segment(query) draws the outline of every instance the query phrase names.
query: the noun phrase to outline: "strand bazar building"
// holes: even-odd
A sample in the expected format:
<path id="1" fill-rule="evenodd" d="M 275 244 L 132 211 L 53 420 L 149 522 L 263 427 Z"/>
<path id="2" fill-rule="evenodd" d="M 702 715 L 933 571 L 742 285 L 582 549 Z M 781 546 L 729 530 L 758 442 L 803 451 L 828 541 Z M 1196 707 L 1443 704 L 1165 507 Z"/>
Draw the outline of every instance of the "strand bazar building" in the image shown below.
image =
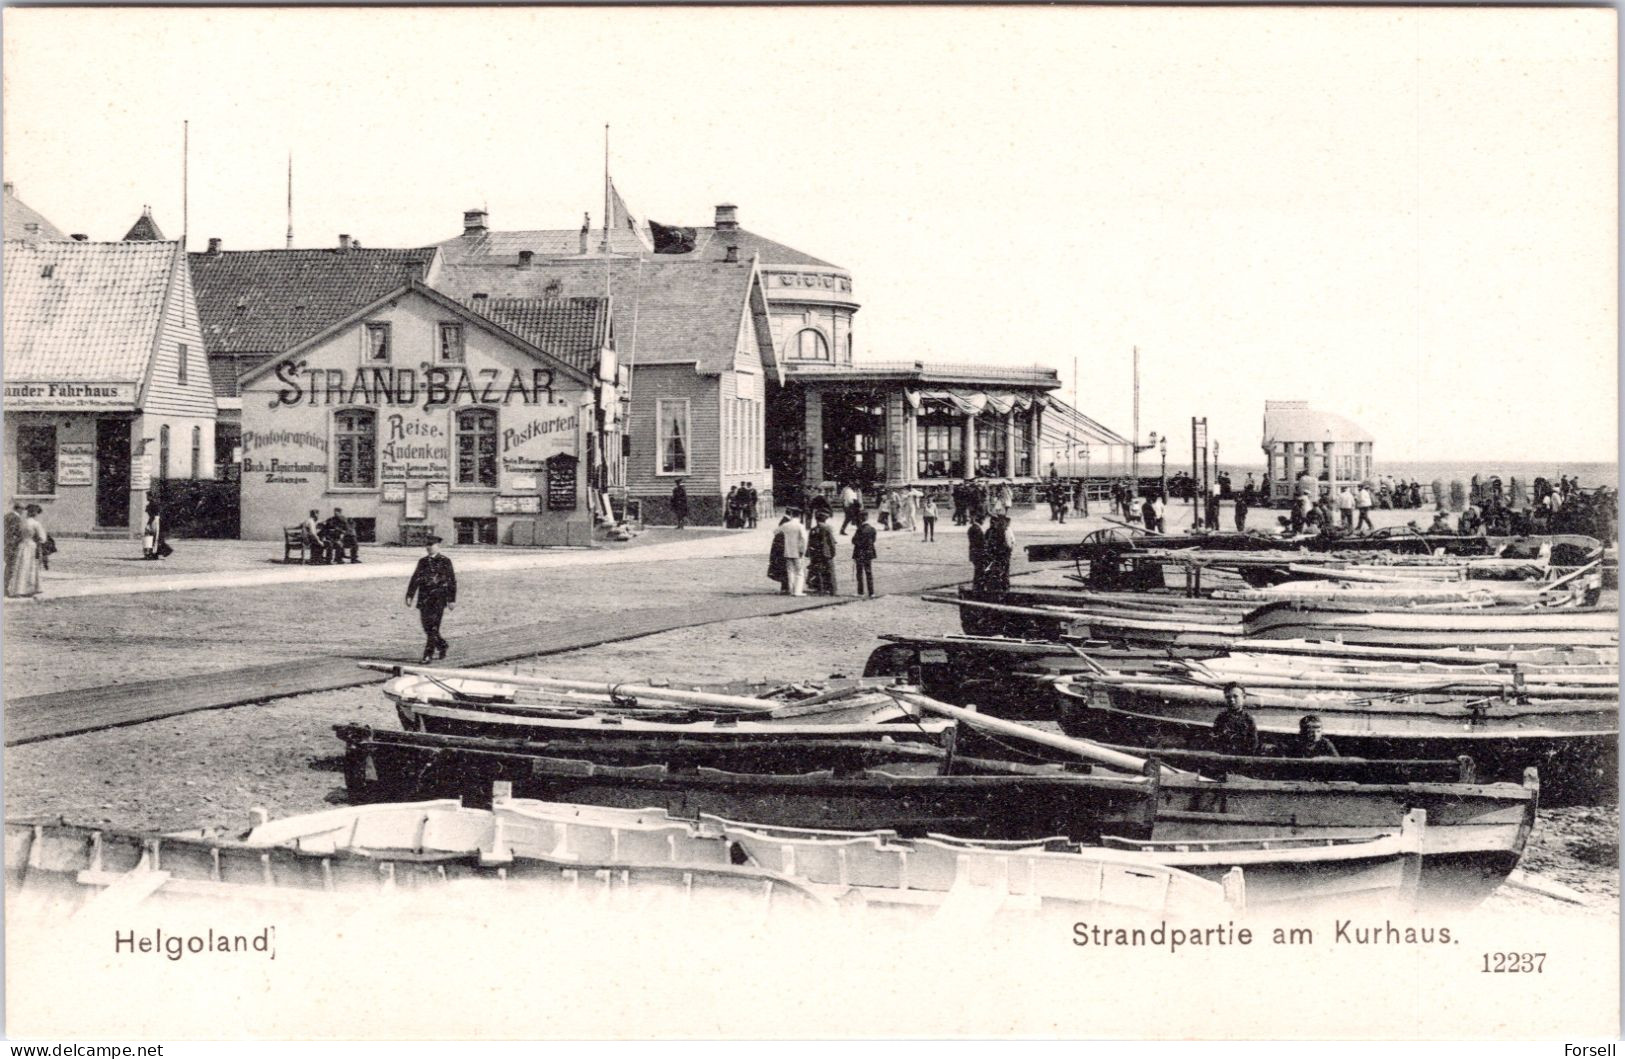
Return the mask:
<path id="1" fill-rule="evenodd" d="M 659 230 L 660 241 L 629 216 L 609 229 L 492 231 L 485 210 L 467 211 L 462 234 L 439 244 L 441 267 L 433 284 L 465 303 L 496 305 L 510 299 L 609 293 L 627 384 L 624 492 L 639 501 L 646 521 L 669 524 L 671 489 L 683 480 L 695 522 L 719 523 L 728 489 L 750 482 L 762 495 L 764 506 L 802 501 L 812 492 L 851 482 L 871 493 L 898 487 L 942 487 L 971 476 L 1016 483 L 1035 480 L 1046 395 L 1061 385 L 1053 369 L 901 362 L 856 362 L 854 320 L 859 309 L 848 270 L 740 227 L 736 205 L 717 205 L 711 226 Z"/>

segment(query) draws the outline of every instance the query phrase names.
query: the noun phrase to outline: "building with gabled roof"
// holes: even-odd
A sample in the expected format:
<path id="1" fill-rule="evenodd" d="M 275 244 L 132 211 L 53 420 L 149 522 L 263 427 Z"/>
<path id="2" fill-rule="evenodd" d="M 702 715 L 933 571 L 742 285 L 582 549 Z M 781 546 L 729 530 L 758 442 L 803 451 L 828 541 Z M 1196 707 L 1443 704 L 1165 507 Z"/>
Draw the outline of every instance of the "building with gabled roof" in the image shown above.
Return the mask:
<path id="1" fill-rule="evenodd" d="M 17 197 L 14 184 L 7 182 L 3 184 L 3 195 L 0 199 L 3 204 L 3 235 L 5 241 L 59 241 L 68 238 L 65 234 L 41 214 Z"/>
<path id="2" fill-rule="evenodd" d="M 163 496 L 171 483 L 208 481 L 215 476 L 214 421 L 217 413 L 185 253 L 178 242 L 9 242 L 4 257 L 5 486 L 8 492 L 42 505 L 47 526 L 56 534 L 139 535 L 149 492 Z"/>
<path id="3" fill-rule="evenodd" d="M 324 520 L 337 508 L 353 522 L 360 540 L 417 544 L 431 534 L 461 544 L 589 544 L 607 454 L 619 455 L 619 444 L 604 444 L 616 410 L 613 314 L 600 298 L 582 296 L 500 307 L 462 301 L 410 278 L 246 372 L 237 380 L 242 398 L 241 531 L 244 538 L 277 540 L 315 509 Z M 565 352 L 557 356 L 544 345 L 557 342 Z"/>
<path id="4" fill-rule="evenodd" d="M 144 206 L 142 213 L 123 237 L 123 241 L 136 241 L 141 242 L 164 241 L 164 236 L 152 214 L 150 206 Z"/>
<path id="5" fill-rule="evenodd" d="M 767 388 L 783 383 L 761 273 L 755 259 L 735 256 L 601 254 L 577 233 L 576 253 L 552 256 L 527 248 L 507 253 L 509 247 L 533 241 L 533 233 L 483 232 L 484 214 L 474 210 L 465 219 L 465 238 L 441 244 L 442 263 L 434 287 L 496 316 L 511 299 L 570 299 L 608 294 L 624 387 L 628 455 L 622 465 L 608 460 L 602 486 L 611 497 L 627 496 L 639 502 L 645 521 L 673 522 L 670 500 L 676 482 L 683 481 L 695 523 L 721 523 L 727 492 L 750 482 L 771 503 L 772 475 L 764 453 Z"/>

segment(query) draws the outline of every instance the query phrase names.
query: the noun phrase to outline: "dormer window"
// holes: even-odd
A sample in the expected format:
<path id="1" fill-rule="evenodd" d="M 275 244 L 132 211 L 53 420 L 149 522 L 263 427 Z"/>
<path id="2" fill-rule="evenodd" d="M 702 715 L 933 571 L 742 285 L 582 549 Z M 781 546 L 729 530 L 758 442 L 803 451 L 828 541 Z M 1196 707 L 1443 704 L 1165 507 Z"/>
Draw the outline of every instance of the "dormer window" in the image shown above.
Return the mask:
<path id="1" fill-rule="evenodd" d="M 366 326 L 366 339 L 365 356 L 368 363 L 386 363 L 390 360 L 391 350 L 391 331 L 390 324 L 386 322 L 369 322 Z"/>
<path id="2" fill-rule="evenodd" d="M 465 358 L 463 326 L 459 323 L 441 322 L 439 326 L 439 361 L 449 363 L 463 363 Z"/>
<path id="3" fill-rule="evenodd" d="M 48 263 L 43 266 L 41 274 L 41 277 L 47 279 L 53 278 L 55 265 L 52 263 Z"/>

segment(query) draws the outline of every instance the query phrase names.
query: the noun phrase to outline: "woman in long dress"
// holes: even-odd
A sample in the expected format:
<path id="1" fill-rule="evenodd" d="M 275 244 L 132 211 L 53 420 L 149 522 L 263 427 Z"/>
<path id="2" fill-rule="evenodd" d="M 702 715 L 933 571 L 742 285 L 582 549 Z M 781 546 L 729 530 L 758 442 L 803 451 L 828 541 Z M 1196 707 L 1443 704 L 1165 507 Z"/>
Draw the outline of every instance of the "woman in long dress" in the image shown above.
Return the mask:
<path id="1" fill-rule="evenodd" d="M 146 521 L 143 533 L 143 558 L 147 560 L 156 560 L 160 558 L 159 550 L 163 540 L 163 519 L 161 509 L 156 500 L 149 500 L 146 506 Z"/>
<path id="2" fill-rule="evenodd" d="M 40 590 L 40 576 L 41 551 L 49 535 L 37 518 L 43 511 L 38 505 L 28 505 L 27 516 L 23 521 L 21 535 L 5 587 L 5 596 L 15 598 L 28 598 L 37 595 Z"/>

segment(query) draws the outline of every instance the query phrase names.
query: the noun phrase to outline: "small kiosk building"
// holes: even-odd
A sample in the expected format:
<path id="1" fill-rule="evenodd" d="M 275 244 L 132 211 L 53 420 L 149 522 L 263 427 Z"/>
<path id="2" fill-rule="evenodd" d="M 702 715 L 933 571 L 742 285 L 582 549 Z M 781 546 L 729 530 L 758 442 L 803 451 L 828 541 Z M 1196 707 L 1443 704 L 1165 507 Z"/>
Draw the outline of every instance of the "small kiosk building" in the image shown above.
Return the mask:
<path id="1" fill-rule="evenodd" d="M 1322 490 L 1334 494 L 1344 486 L 1356 487 L 1373 474 L 1373 436 L 1353 422 L 1339 415 L 1312 409 L 1304 400 L 1270 400 L 1265 403 L 1262 446 L 1266 459 L 1266 479 L 1270 502 L 1278 503 L 1292 500 L 1297 479 L 1306 474 L 1318 481 Z"/>

